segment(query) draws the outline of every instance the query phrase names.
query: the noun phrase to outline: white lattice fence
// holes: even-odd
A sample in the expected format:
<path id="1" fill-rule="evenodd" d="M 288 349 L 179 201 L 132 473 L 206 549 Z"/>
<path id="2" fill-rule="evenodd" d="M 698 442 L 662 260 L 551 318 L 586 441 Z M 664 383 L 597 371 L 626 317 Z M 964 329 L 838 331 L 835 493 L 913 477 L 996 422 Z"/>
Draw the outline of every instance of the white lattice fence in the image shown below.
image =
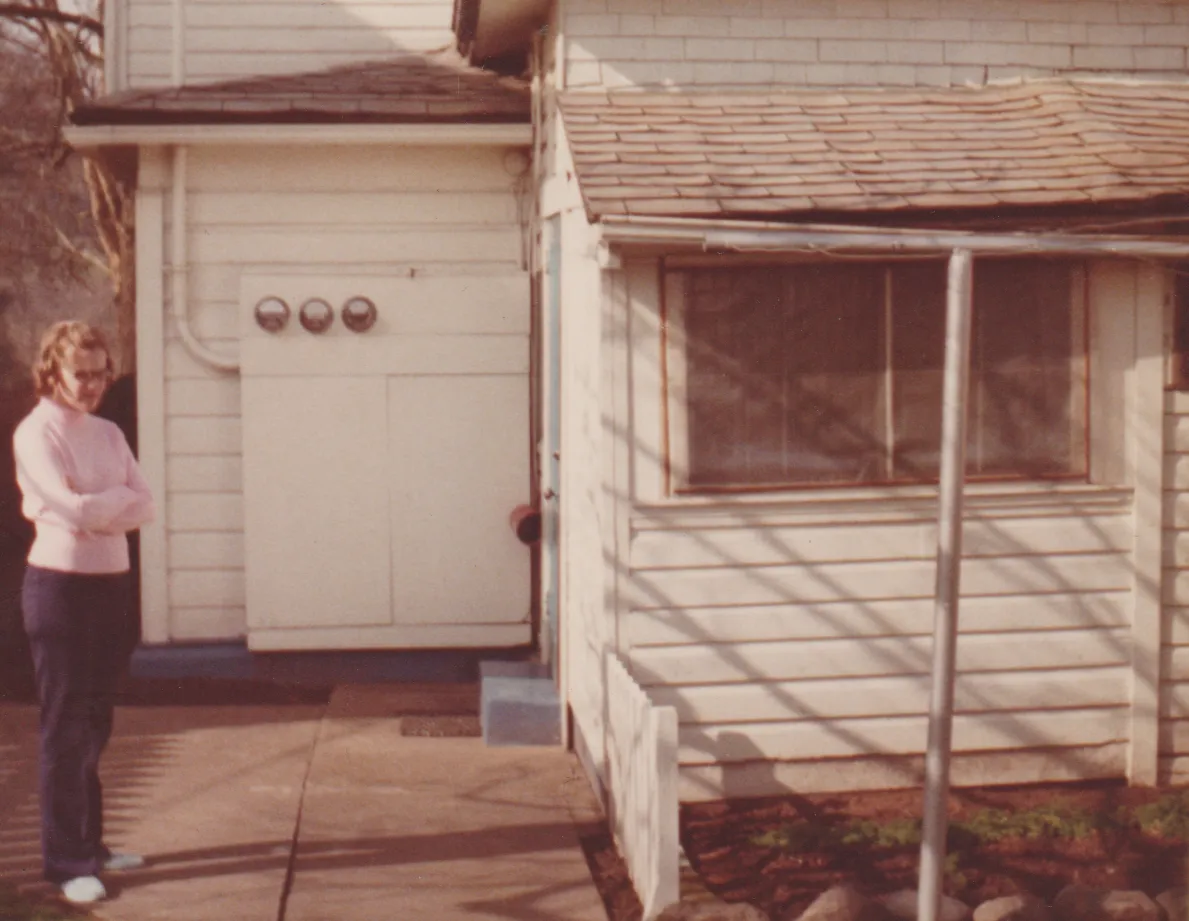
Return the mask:
<path id="1" fill-rule="evenodd" d="M 619 656 L 608 654 L 610 793 L 611 826 L 644 909 L 644 921 L 655 918 L 666 906 L 679 900 L 679 859 L 677 769 L 677 716 L 675 708 L 654 706 L 643 689 L 635 682 Z"/>

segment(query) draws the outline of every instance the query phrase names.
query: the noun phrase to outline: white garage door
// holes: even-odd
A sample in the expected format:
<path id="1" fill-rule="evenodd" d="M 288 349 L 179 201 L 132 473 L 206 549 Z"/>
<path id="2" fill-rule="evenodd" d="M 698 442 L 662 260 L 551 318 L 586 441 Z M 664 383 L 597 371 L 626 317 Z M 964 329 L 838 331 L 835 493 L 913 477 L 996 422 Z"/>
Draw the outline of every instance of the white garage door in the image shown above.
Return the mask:
<path id="1" fill-rule="evenodd" d="M 508 511 L 529 497 L 529 305 L 527 276 L 405 279 L 250 278 L 243 281 L 242 367 L 246 568 L 249 644 L 254 649 L 368 648 L 510 646 L 530 641 L 530 556 L 508 528 Z M 341 305 L 352 296 L 365 296 L 377 306 L 377 323 L 365 333 L 350 332 L 342 322 Z M 281 332 L 264 332 L 253 319 L 255 304 L 267 296 L 284 299 L 293 313 Z M 307 332 L 297 318 L 303 302 L 324 298 L 336 315 L 324 333 Z"/>

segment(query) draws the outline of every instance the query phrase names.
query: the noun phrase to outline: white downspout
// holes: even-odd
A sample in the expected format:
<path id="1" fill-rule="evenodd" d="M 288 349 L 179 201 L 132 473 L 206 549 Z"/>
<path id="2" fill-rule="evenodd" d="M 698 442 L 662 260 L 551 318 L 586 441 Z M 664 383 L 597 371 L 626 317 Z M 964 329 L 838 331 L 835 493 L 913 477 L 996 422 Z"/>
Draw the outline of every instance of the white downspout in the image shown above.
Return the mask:
<path id="1" fill-rule="evenodd" d="M 240 366 L 238 361 L 213 351 L 198 339 L 189 325 L 188 308 L 188 285 L 189 265 L 186 200 L 187 172 L 187 149 L 179 144 L 173 148 L 172 156 L 171 217 L 171 256 L 170 260 L 171 276 L 171 304 L 174 321 L 186 349 L 194 358 L 210 367 L 223 371 L 238 371 Z"/>
<path id="2" fill-rule="evenodd" d="M 214 352 L 198 339 L 189 325 L 188 306 L 188 287 L 189 265 L 187 222 L 187 149 L 178 144 L 172 149 L 171 190 L 171 304 L 174 321 L 187 351 L 199 361 L 213 368 L 224 371 L 238 371 L 239 362 Z M 178 88 L 185 83 L 185 15 L 184 0 L 172 0 L 172 32 L 171 83 Z"/>

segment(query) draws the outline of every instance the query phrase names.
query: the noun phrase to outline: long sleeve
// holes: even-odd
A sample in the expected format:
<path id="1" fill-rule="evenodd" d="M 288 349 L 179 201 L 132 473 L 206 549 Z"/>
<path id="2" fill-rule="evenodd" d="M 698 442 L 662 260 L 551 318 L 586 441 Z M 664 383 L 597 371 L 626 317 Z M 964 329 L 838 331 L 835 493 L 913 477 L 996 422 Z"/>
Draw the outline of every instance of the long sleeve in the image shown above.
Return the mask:
<path id="1" fill-rule="evenodd" d="M 127 573 L 130 564 L 127 534 L 152 518 L 155 512 L 152 495 L 120 429 L 111 422 L 63 407 L 45 398 L 19 425 L 13 439 L 18 482 L 23 495 L 22 512 L 34 524 L 36 535 L 27 560 L 32 565 L 53 570 L 82 573 Z"/>
<path id="2" fill-rule="evenodd" d="M 124 483 L 95 493 L 79 493 L 70 487 L 67 465 L 61 452 L 38 430 L 20 429 L 13 438 L 18 480 L 27 500 L 39 505 L 62 524 L 76 531 L 107 531 L 116 520 L 141 499 L 138 493 Z"/>
<path id="3" fill-rule="evenodd" d="M 126 486 L 136 498 L 120 512 L 104 529 L 110 532 L 123 533 L 135 530 L 152 521 L 156 515 L 156 507 L 151 491 L 127 443 L 123 441 L 122 448 L 126 470 Z"/>

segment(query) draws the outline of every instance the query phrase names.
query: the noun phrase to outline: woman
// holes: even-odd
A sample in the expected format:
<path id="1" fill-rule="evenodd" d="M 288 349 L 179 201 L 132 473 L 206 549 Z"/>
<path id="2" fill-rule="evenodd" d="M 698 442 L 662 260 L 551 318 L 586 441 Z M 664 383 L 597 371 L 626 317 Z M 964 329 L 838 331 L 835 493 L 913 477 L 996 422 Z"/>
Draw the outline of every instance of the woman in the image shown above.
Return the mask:
<path id="1" fill-rule="evenodd" d="M 36 527 L 22 591 L 22 608 L 32 653 L 41 712 L 40 788 L 44 874 L 72 904 L 90 904 L 107 896 L 98 873 L 144 865 L 139 856 L 113 853 L 104 845 L 102 830 L 102 793 L 97 764 L 111 734 L 115 686 L 129 654 L 126 640 L 131 596 L 127 534 L 154 518 L 154 501 L 120 429 L 93 415 L 112 377 L 111 354 L 101 333 L 82 322 L 60 322 L 45 332 L 33 373 L 39 403 L 19 425 L 13 437 L 17 480 L 23 496 L 22 512 Z"/>

